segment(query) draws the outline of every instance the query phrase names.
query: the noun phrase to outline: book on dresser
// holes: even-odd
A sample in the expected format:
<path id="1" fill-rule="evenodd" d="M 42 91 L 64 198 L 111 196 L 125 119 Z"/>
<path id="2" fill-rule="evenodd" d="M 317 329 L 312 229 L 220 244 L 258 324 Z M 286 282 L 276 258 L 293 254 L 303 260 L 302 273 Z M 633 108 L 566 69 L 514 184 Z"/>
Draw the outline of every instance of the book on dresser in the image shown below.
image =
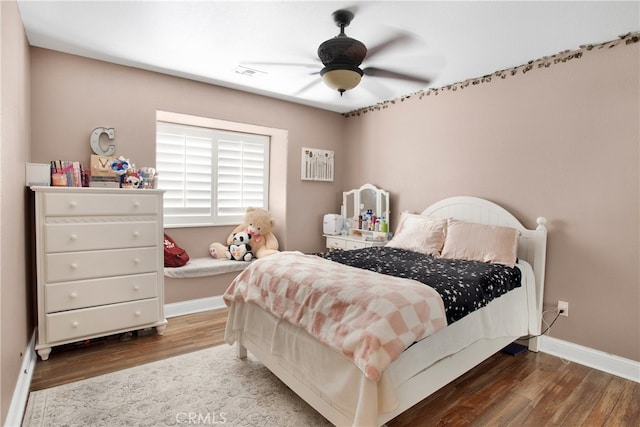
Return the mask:
<path id="1" fill-rule="evenodd" d="M 167 323 L 164 314 L 163 232 L 163 191 L 156 190 L 31 186 L 34 197 L 33 218 L 37 316 L 36 351 L 43 360 L 47 360 L 53 346 L 142 329 L 155 328 L 158 334 L 163 335 Z"/>

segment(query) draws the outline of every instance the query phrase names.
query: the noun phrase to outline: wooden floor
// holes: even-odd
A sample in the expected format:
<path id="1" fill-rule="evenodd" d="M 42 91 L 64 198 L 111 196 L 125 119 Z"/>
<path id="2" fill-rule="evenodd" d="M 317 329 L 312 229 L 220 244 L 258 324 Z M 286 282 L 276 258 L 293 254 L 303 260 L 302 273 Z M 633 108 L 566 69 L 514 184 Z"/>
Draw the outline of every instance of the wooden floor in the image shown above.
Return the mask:
<path id="1" fill-rule="evenodd" d="M 498 353 L 474 369 L 388 423 L 388 427 L 441 426 L 635 426 L 640 426 L 640 384 L 573 363 L 568 363 L 548 354 L 527 352 L 519 357 Z M 227 310 L 219 310 L 171 318 L 164 336 L 131 336 L 118 337 L 61 348 L 54 348 L 48 361 L 38 360 L 32 380 L 31 389 L 38 390 L 217 345 L 222 344 Z"/>

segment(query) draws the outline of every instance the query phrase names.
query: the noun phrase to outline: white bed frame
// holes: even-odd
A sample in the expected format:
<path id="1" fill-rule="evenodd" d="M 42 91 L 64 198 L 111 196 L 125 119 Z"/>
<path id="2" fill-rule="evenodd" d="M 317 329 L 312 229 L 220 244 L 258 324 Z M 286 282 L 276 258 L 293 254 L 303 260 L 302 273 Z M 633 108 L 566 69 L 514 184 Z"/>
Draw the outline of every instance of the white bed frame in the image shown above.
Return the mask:
<path id="1" fill-rule="evenodd" d="M 424 210 L 421 214 L 434 218 L 454 218 L 471 222 L 512 227 L 517 229 L 521 232 L 518 255 L 519 259 L 525 260 L 532 266 L 535 277 L 535 311 L 530 313 L 532 323 L 537 326 L 530 332 L 535 335 L 540 333 L 544 284 L 547 233 L 545 217 L 537 217 L 537 229 L 528 230 L 510 213 L 503 208 L 489 201 L 473 197 L 451 197 L 438 202 Z M 382 425 L 470 370 L 518 338 L 518 335 L 493 339 L 481 339 L 451 356 L 442 359 L 398 387 L 397 391 L 400 404 L 394 411 L 378 414 L 378 425 Z M 299 377 L 299 373 L 271 354 L 267 349 L 261 348 L 249 340 L 243 340 L 240 336 L 237 349 L 239 357 L 246 357 L 247 350 L 255 356 L 297 394 L 336 426 L 353 425 L 353 419 L 332 405 L 312 386 Z M 538 352 L 538 342 L 535 338 L 530 340 L 529 349 Z"/>

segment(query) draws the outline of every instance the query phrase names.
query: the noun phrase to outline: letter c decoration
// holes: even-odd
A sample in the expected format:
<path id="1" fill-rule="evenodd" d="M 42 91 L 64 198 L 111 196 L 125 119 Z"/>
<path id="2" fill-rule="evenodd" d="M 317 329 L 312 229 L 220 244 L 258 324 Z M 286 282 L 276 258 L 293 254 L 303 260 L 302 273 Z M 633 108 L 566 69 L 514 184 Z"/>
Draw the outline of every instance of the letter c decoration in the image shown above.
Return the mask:
<path id="1" fill-rule="evenodd" d="M 102 134 L 106 134 L 111 141 L 115 138 L 115 128 L 110 128 L 98 127 L 93 130 L 91 134 L 90 140 L 90 144 L 93 151 L 96 155 L 103 156 L 110 156 L 114 154 L 116 148 L 114 144 L 108 145 L 106 150 L 103 149 L 100 143 L 100 138 Z"/>

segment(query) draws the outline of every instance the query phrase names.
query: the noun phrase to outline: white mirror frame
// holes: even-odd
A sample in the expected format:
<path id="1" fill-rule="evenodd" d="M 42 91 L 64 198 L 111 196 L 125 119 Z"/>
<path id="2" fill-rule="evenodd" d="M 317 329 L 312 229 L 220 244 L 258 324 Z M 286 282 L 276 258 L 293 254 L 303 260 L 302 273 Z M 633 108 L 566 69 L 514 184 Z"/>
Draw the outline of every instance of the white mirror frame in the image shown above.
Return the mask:
<path id="1" fill-rule="evenodd" d="M 385 216 L 384 217 L 389 224 L 389 192 L 367 183 L 357 189 L 353 189 L 343 193 L 343 214 L 345 222 L 343 223 L 348 224 L 347 219 L 356 217 L 361 214 L 361 199 L 360 195 L 363 190 L 373 190 L 376 194 L 376 204 L 374 214 L 379 217 Z M 349 197 L 353 197 L 353 200 L 351 204 L 349 203 Z M 348 211 L 352 205 L 352 212 Z"/>

